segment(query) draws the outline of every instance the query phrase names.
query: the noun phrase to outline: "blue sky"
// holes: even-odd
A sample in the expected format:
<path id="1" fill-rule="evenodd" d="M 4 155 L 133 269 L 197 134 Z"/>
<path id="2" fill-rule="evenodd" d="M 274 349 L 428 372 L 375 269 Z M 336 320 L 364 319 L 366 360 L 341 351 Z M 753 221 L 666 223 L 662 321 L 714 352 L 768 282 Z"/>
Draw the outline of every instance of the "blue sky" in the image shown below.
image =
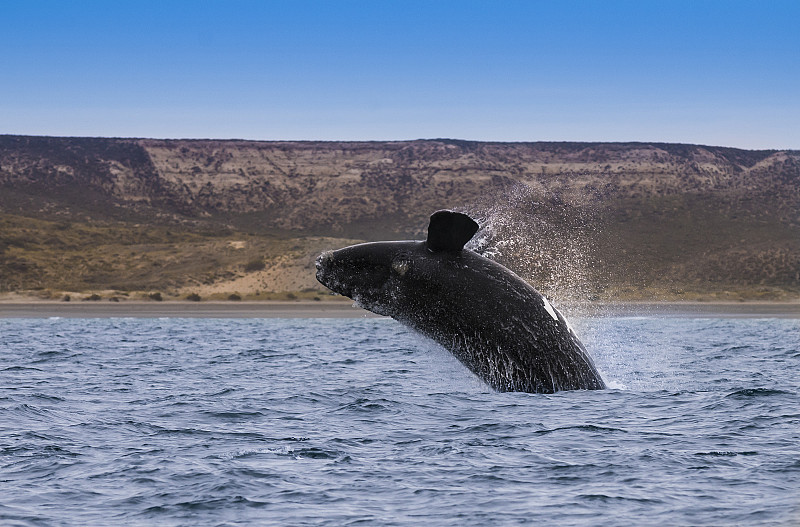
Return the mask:
<path id="1" fill-rule="evenodd" d="M 386 140 L 442 137 L 494 141 L 654 141 L 694 143 L 751 148 L 800 148 L 800 1 L 648 1 L 468 1 L 179 1 L 1 0 L 0 11 L 0 133 L 73 136 L 343 140 Z"/>

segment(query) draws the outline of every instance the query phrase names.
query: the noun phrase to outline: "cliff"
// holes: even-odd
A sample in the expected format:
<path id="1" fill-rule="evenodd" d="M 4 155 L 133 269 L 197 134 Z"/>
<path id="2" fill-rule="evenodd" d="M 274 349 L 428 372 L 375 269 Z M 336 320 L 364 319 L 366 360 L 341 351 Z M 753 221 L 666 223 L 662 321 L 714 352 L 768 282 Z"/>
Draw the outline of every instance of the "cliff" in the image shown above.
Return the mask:
<path id="1" fill-rule="evenodd" d="M 678 297 L 690 291 L 721 292 L 733 290 L 773 295 L 800 290 L 800 151 L 754 151 L 693 145 L 642 143 L 488 143 L 448 140 L 389 142 L 281 142 L 28 137 L 0 135 L 0 212 L 10 218 L 0 237 L 0 289 L 52 288 L 130 286 L 147 289 L 165 275 L 151 272 L 143 281 L 126 285 L 124 265 L 106 258 L 121 280 L 66 279 L 54 281 L 54 276 L 69 274 L 44 257 L 49 247 L 36 233 L 57 225 L 106 232 L 112 245 L 120 228 L 129 232 L 169 232 L 175 239 L 156 236 L 150 243 L 185 247 L 187 236 L 199 243 L 214 240 L 224 244 L 242 237 L 258 241 L 245 246 L 277 246 L 266 261 L 293 254 L 298 288 L 314 288 L 310 251 L 325 241 L 422 237 L 429 213 L 440 208 L 458 208 L 476 214 L 486 228 L 474 247 L 497 257 L 545 289 L 573 274 L 561 287 L 580 289 L 581 293 L 610 297 L 669 293 Z M 182 275 L 180 249 L 168 287 L 216 286 L 246 275 L 241 261 L 210 255 L 199 280 L 196 260 Z M 98 246 L 77 236 L 70 247 L 90 253 Z M 258 285 L 263 291 L 280 289 L 264 277 Z M 49 234 L 54 250 L 62 236 Z M 40 227 L 24 226 L 35 219 Z M 251 250 L 246 258 L 260 258 Z"/>

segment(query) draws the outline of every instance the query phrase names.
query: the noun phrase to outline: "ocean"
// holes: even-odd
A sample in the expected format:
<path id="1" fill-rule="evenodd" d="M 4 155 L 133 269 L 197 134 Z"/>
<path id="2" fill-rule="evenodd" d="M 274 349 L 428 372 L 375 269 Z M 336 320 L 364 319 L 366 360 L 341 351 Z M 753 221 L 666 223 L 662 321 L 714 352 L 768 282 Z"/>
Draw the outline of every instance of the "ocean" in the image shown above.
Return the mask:
<path id="1" fill-rule="evenodd" d="M 665 316 L 593 316 L 571 320 L 610 388 L 605 390 L 561 392 L 552 395 L 492 392 L 445 351 L 388 318 L 317 319 L 77 318 L 0 319 L 0 524 L 25 526 L 74 525 L 446 525 L 800 525 L 800 319 L 679 315 Z"/>

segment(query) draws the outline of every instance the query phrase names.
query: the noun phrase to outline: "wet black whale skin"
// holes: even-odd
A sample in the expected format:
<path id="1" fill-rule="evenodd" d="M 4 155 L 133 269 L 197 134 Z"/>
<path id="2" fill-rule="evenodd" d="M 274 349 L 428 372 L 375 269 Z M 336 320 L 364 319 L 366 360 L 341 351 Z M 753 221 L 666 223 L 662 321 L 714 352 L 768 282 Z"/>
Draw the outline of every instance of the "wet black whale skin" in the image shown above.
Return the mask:
<path id="1" fill-rule="evenodd" d="M 370 311 L 392 317 L 444 346 L 468 368 L 496 390 L 547 393 L 562 390 L 606 388 L 604 383 L 586 350 L 559 313 L 551 308 L 541 294 L 509 269 L 470 250 L 430 250 L 426 241 L 362 243 L 322 255 L 318 261 L 318 280 L 333 290 L 351 298 Z"/>

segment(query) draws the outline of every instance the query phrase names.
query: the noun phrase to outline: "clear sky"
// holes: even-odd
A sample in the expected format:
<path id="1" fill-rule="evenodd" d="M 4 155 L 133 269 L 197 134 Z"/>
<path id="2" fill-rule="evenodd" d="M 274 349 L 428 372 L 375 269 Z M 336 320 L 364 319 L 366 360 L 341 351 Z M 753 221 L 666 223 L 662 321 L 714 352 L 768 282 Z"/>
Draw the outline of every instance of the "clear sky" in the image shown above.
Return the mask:
<path id="1" fill-rule="evenodd" d="M 246 1 L 0 0 L 0 134 L 133 137 L 346 140 L 392 140 L 442 137 L 494 141 L 660 141 L 756 148 L 800 148 L 800 0 L 722 0 L 380 1 Z"/>

